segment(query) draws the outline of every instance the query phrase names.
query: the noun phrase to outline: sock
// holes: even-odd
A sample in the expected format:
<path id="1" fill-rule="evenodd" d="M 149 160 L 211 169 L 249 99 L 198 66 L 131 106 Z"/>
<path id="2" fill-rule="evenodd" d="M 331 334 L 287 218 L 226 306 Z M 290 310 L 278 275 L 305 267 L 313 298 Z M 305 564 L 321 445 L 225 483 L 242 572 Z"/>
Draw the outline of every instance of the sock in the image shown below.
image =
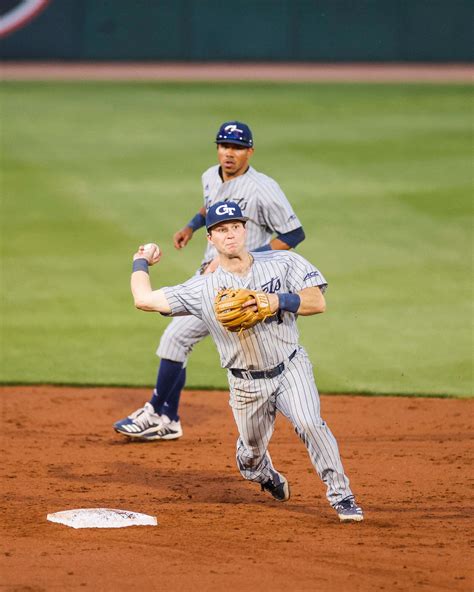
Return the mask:
<path id="1" fill-rule="evenodd" d="M 174 388 L 176 384 L 179 388 L 179 391 L 177 395 L 177 402 L 174 406 L 174 414 L 176 415 L 179 402 L 179 397 L 180 391 L 184 383 L 184 380 L 180 387 L 181 380 L 180 380 L 183 369 L 183 363 L 166 359 L 162 359 L 159 366 L 155 388 L 150 402 L 155 410 L 155 412 L 161 415 L 164 403 L 167 402 L 172 392 L 175 397 Z"/>
<path id="2" fill-rule="evenodd" d="M 162 414 L 163 414 L 170 418 L 171 421 L 179 421 L 178 410 L 181 393 L 186 381 L 186 369 L 182 368 L 177 380 L 175 383 L 162 407 Z"/>

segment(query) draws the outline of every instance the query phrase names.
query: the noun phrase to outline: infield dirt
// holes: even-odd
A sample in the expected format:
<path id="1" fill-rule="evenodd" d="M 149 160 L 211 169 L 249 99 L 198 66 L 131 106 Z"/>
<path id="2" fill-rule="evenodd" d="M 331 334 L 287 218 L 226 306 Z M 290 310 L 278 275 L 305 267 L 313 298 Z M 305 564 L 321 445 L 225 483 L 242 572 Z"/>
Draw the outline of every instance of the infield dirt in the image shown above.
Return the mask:
<path id="1" fill-rule="evenodd" d="M 143 404 L 150 394 L 146 389 L 90 388 L 0 387 L 3 490 L 1 509 L 3 536 L 1 560 L 2 590 L 9 592 L 76 590 L 106 591 L 120 589 L 186 591 L 254 590 L 293 591 L 472 591 L 472 467 L 473 400 L 382 397 L 322 396 L 322 413 L 338 439 L 345 467 L 366 517 L 362 524 L 341 525 L 325 500 L 324 489 L 312 467 L 304 447 L 287 421 L 279 417 L 270 448 L 275 465 L 289 478 L 293 495 L 286 504 L 276 502 L 239 476 L 234 459 L 236 432 L 226 392 L 184 392 L 182 407 L 183 438 L 173 442 L 133 443 L 113 432 L 112 423 Z M 46 521 L 47 513 L 68 509 L 89 507 L 121 508 L 158 516 L 159 527 L 76 530 Z"/>

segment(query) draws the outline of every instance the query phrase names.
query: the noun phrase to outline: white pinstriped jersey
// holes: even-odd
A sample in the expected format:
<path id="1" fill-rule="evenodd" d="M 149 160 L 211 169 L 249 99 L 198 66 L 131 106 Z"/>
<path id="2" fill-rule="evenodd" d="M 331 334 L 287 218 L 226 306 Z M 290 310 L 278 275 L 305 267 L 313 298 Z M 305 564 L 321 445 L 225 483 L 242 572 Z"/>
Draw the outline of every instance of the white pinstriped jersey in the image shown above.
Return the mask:
<path id="1" fill-rule="evenodd" d="M 171 316 L 195 315 L 205 323 L 217 346 L 223 368 L 237 368 L 247 370 L 260 370 L 272 368 L 288 357 L 298 346 L 298 333 L 295 314 L 283 311 L 250 329 L 244 331 L 239 334 L 229 332 L 220 325 L 215 316 L 214 309 L 214 300 L 219 289 L 240 287 L 270 293 L 298 292 L 307 287 L 318 286 L 323 292 L 326 288 L 327 282 L 318 269 L 297 253 L 286 251 L 266 251 L 253 254 L 254 260 L 247 276 L 243 277 L 231 273 L 220 267 L 212 274 L 196 276 L 181 284 L 163 289 L 171 309 Z"/>
<path id="2" fill-rule="evenodd" d="M 224 183 L 219 174 L 219 165 L 215 165 L 203 173 L 202 178 L 203 194 L 206 211 L 214 204 L 220 201 L 234 201 L 239 205 L 244 215 L 249 218 L 246 227 L 246 248 L 251 251 L 268 243 L 274 233 L 281 234 L 289 232 L 302 226 L 285 195 L 276 181 L 250 166 L 246 173 Z M 217 254 L 214 247 L 208 243 L 203 262 L 211 261 Z"/>

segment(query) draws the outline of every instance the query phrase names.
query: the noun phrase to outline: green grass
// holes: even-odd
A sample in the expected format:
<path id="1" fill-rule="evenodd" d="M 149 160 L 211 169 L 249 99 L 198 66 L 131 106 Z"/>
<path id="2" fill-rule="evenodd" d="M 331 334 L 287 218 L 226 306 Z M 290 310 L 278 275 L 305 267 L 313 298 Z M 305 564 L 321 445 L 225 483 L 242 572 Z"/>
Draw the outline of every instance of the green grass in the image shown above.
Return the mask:
<path id="1" fill-rule="evenodd" d="M 220 122 L 235 117 L 250 123 L 257 143 L 253 166 L 277 179 L 303 222 L 307 238 L 298 251 L 319 266 L 330 282 L 327 314 L 299 320 L 302 341 L 314 362 L 317 381 L 321 391 L 471 396 L 472 390 L 472 168 L 471 87 L 459 85 L 320 85 L 246 84 L 3 83 L 1 102 L 2 152 L 2 357 L 0 382 L 149 385 L 154 382 L 156 366 L 154 351 L 167 321 L 158 315 L 147 315 L 134 310 L 129 291 L 130 258 L 138 243 L 156 240 L 166 253 L 161 264 L 151 272 L 154 286 L 171 285 L 190 276 L 198 265 L 205 245 L 203 231 L 180 253 L 172 249 L 171 236 L 202 204 L 200 174 L 215 161 L 214 134 Z M 209 339 L 198 345 L 189 363 L 189 387 L 223 387 L 227 383 L 213 344 Z"/>

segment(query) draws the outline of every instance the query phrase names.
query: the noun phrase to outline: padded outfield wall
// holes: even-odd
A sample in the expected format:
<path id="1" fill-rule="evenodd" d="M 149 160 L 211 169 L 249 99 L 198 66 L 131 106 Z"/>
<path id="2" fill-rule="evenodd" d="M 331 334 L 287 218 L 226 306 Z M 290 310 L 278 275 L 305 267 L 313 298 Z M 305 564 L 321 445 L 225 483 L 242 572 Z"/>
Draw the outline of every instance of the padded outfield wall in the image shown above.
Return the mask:
<path id="1" fill-rule="evenodd" d="M 472 35 L 473 5 L 471 0 L 241 0 L 237 4 L 227 5 L 218 0 L 81 0 L 50 0 L 43 9 L 25 24 L 1 39 L 0 55 L 3 59 L 40 60 L 162 60 L 205 61 L 209 60 L 336 61 L 469 62 L 473 56 Z M 4 15 L 21 0 L 7 0 L 0 9 L 0 17 Z"/>

